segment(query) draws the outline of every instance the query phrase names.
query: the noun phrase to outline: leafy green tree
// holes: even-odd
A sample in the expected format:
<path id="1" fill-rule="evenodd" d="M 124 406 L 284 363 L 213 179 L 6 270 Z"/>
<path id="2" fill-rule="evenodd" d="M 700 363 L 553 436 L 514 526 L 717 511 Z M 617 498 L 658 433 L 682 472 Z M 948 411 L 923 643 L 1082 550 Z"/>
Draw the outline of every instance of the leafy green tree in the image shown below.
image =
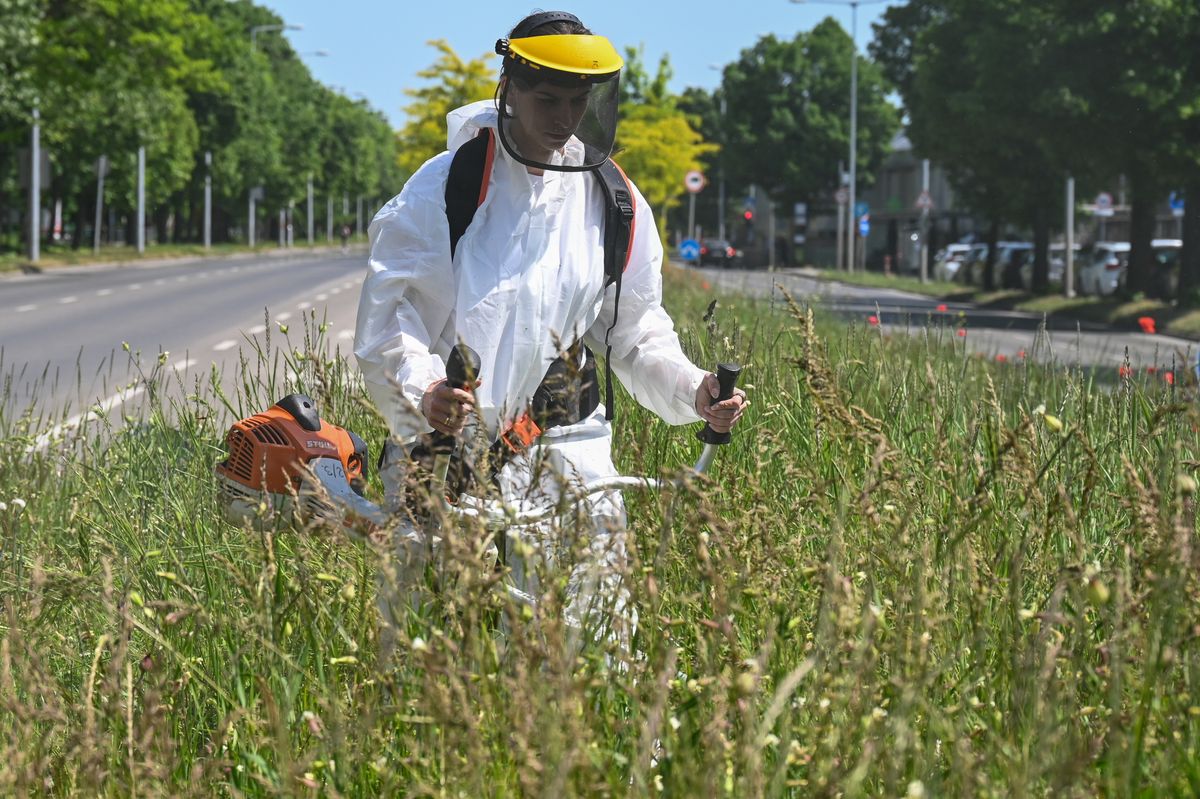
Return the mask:
<path id="1" fill-rule="evenodd" d="M 444 39 L 427 42 L 441 54 L 432 66 L 418 73 L 418 77 L 433 82 L 423 87 L 404 90 L 413 101 L 404 108 L 408 119 L 398 135 L 398 163 L 405 176 L 413 174 L 425 161 L 446 149 L 446 116 L 450 111 L 472 102 L 493 97 L 496 86 L 496 72 L 488 55 L 467 61 L 458 56 Z"/>
<path id="2" fill-rule="evenodd" d="M 850 62 L 853 49 L 850 37 L 834 20 L 827 18 L 808 32 L 801 32 L 791 41 L 781 41 L 768 34 L 725 67 L 721 89 L 727 101 L 725 124 L 727 146 L 725 164 L 727 177 L 745 185 L 756 184 L 766 189 L 775 201 L 805 201 L 833 191 L 838 185 L 837 163 L 845 160 L 849 139 Z M 878 66 L 859 56 L 858 77 L 858 178 L 869 185 L 899 125 L 899 112 L 887 99 L 890 88 Z"/>
<path id="3" fill-rule="evenodd" d="M 615 159 L 635 183 L 655 212 L 660 237 L 665 238 L 668 214 L 680 203 L 684 192 L 683 179 L 688 171 L 702 168 L 702 158 L 718 149 L 698 132 L 689 116 L 677 106 L 677 98 L 666 89 L 672 75 L 669 60 L 664 54 L 653 76 L 644 68 L 641 49 L 627 48 L 622 76 L 620 118 Z"/>

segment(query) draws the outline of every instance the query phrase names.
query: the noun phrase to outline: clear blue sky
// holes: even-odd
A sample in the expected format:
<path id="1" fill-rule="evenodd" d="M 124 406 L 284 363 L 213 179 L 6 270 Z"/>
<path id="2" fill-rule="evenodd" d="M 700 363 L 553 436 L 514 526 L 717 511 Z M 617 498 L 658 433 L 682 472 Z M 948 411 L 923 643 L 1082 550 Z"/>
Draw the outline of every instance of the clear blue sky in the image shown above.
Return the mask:
<path id="1" fill-rule="evenodd" d="M 436 54 L 425 42 L 445 38 L 461 57 L 472 58 L 491 52 L 495 41 L 527 14 L 538 9 L 571 11 L 595 32 L 607 36 L 621 52 L 627 46 L 644 45 L 646 64 L 653 70 L 664 52 L 669 55 L 674 74 L 670 88 L 678 92 L 691 85 L 712 90 L 720 83 L 720 73 L 709 65 L 727 65 L 764 34 L 789 39 L 830 15 L 849 30 L 851 13 L 849 6 L 769 0 L 577 0 L 566 2 L 488 2 L 449 0 L 257 0 L 304 29 L 286 34 L 319 82 L 342 88 L 348 96 L 364 95 L 372 106 L 384 112 L 398 128 L 403 121 L 404 89 L 419 84 L 415 73 L 431 64 Z M 861 51 L 872 36 L 871 25 L 888 5 L 902 4 L 902 0 L 889 1 L 858 7 L 857 40 Z M 306 54 L 319 50 L 329 51 L 327 58 Z"/>

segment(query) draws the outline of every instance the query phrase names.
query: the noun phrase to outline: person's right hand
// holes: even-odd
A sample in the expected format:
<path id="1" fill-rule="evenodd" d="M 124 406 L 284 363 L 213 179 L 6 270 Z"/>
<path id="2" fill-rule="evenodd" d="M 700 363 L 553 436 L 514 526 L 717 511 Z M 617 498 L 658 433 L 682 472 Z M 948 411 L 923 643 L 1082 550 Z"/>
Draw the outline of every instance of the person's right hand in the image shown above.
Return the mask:
<path id="1" fill-rule="evenodd" d="M 457 435 L 462 430 L 474 408 L 474 397 L 470 392 L 452 387 L 443 379 L 430 385 L 426 390 L 421 401 L 421 411 L 430 425 L 438 432 L 450 435 Z M 476 380 L 476 388 L 482 381 Z"/>

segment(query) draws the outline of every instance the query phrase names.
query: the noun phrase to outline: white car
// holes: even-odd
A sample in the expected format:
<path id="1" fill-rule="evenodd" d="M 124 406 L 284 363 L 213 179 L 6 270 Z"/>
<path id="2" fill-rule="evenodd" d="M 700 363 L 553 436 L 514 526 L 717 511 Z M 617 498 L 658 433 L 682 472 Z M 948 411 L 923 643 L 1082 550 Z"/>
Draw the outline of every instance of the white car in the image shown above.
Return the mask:
<path id="1" fill-rule="evenodd" d="M 965 254 L 971 249 L 971 245 L 957 243 L 948 245 L 936 254 L 932 273 L 933 279 L 941 281 L 952 281 L 962 264 Z"/>
<path id="2" fill-rule="evenodd" d="M 1091 249 L 1080 268 L 1078 276 L 1080 290 L 1082 294 L 1105 296 L 1113 294 L 1123 282 L 1123 277 L 1128 265 L 1131 247 L 1130 242 L 1097 242 Z"/>

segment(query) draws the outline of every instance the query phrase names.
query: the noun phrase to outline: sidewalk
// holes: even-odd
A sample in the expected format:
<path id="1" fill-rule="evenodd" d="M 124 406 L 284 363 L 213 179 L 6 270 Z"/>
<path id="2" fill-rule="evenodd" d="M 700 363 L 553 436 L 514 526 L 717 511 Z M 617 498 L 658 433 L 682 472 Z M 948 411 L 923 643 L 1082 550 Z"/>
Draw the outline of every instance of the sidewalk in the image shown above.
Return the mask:
<path id="1" fill-rule="evenodd" d="M 25 263 L 11 270 L 0 270 L 0 280 L 43 273 L 70 274 L 108 268 L 143 268 L 170 265 L 184 265 L 205 262 L 219 262 L 249 260 L 256 258 L 302 258 L 330 254 L 343 255 L 340 244 L 328 245 L 299 245 L 289 248 L 267 247 L 201 254 L 190 253 L 170 256 L 154 256 L 151 248 L 147 248 L 147 255 L 143 257 L 123 259 L 86 261 L 77 263 L 53 263 L 52 259 L 33 265 Z M 349 256 L 367 253 L 366 242 L 350 244 L 345 254 Z"/>

